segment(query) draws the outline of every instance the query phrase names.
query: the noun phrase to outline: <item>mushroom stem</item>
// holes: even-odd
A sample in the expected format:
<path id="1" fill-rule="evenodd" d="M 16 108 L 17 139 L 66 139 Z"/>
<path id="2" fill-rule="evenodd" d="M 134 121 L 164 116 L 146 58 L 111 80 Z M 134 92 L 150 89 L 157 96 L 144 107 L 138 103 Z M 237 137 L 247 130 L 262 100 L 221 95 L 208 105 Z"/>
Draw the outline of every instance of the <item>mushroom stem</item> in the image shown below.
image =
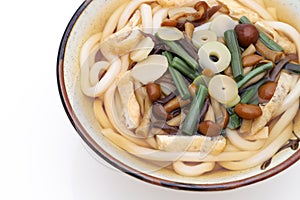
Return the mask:
<path id="1" fill-rule="evenodd" d="M 156 101 L 155 102 L 155 103 L 162 104 L 166 104 L 167 103 L 176 97 L 176 96 L 172 91 L 169 95 L 162 99 L 160 99 Z"/>
<path id="2" fill-rule="evenodd" d="M 188 105 L 190 103 L 190 99 L 184 100 L 182 100 L 179 96 L 175 98 L 174 98 L 167 103 L 164 107 L 167 112 L 170 112 L 178 108 Z"/>
<path id="3" fill-rule="evenodd" d="M 259 40 L 258 40 L 255 45 L 256 48 L 258 52 L 262 54 L 263 56 L 269 60 L 270 60 L 275 63 L 276 62 L 280 59 L 282 58 L 283 54 L 283 52 L 274 51 L 270 49 L 266 46 Z"/>
<path id="4" fill-rule="evenodd" d="M 246 56 L 254 54 L 256 51 L 256 49 L 254 45 L 252 43 L 242 54 L 242 58 Z"/>
<path id="5" fill-rule="evenodd" d="M 168 125 L 171 126 L 180 126 L 181 122 L 183 121 L 185 117 L 184 114 L 181 114 L 173 118 L 168 121 L 167 122 Z"/>
<path id="6" fill-rule="evenodd" d="M 227 127 L 228 122 L 229 120 L 229 116 L 225 107 L 221 105 L 220 104 L 220 103 L 215 100 L 216 99 L 210 98 L 211 105 L 215 115 L 215 122 L 220 125 L 220 126 L 224 128 Z"/>
<path id="7" fill-rule="evenodd" d="M 215 114 L 213 109 L 211 105 L 211 103 L 208 108 L 207 112 L 205 116 L 204 121 L 210 121 L 215 122 Z"/>

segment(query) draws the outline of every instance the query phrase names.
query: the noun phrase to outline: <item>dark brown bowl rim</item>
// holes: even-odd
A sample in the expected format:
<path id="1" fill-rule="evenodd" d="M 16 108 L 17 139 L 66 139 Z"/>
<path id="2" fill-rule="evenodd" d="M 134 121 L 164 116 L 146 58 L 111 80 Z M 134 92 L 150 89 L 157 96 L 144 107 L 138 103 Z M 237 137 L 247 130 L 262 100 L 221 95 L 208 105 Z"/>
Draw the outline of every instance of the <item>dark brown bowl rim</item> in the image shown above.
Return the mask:
<path id="1" fill-rule="evenodd" d="M 66 113 L 70 121 L 75 129 L 79 135 L 90 148 L 99 156 L 104 160 L 119 170 L 127 174 L 136 178 L 155 185 L 162 186 L 168 188 L 180 190 L 197 191 L 218 191 L 234 189 L 256 183 L 269 178 L 281 172 L 286 169 L 292 165 L 300 159 L 300 149 L 296 152 L 286 160 L 280 164 L 268 170 L 264 171 L 260 174 L 243 179 L 235 181 L 223 183 L 213 184 L 188 184 L 161 179 L 141 172 L 121 162 L 112 156 L 98 145 L 88 133 L 84 128 L 76 116 L 70 103 L 65 86 L 64 77 L 64 64 L 63 66 L 66 47 L 69 37 L 76 22 L 85 9 L 93 0 L 85 0 L 77 10 L 73 16 L 68 24 L 66 29 L 64 33 L 60 44 L 59 49 L 57 60 L 57 68 L 56 68 L 58 88 L 62 103 L 64 107 Z"/>

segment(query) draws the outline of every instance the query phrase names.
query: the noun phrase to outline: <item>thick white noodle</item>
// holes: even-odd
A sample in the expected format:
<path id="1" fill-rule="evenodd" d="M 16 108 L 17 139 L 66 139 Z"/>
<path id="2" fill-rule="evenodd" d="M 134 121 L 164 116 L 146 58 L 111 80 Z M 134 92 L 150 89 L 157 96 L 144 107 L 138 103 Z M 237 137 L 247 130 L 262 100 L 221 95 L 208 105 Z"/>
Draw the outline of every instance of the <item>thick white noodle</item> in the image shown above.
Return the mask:
<path id="1" fill-rule="evenodd" d="M 258 166 L 276 154 L 277 151 L 291 138 L 292 134 L 292 123 L 290 123 L 286 128 L 278 137 L 278 138 L 271 143 L 265 148 L 260 151 L 254 155 L 246 159 L 241 161 L 229 162 L 219 162 L 220 165 L 225 168 L 231 170 L 243 170 Z"/>
<path id="2" fill-rule="evenodd" d="M 267 141 L 265 144 L 265 146 L 269 144 L 276 139 L 289 124 L 294 118 L 296 115 L 299 108 L 299 100 L 298 98 L 291 107 L 285 111 L 285 112 L 280 118 L 276 124 L 275 124 L 270 133 Z"/>
<path id="3" fill-rule="evenodd" d="M 205 173 L 209 172 L 213 170 L 215 166 L 215 162 L 200 163 L 196 165 L 190 166 L 192 165 L 187 165 L 184 163 L 180 161 L 178 161 L 173 163 L 173 167 L 174 171 L 180 175 L 184 176 L 193 177 L 199 176 Z"/>
<path id="4" fill-rule="evenodd" d="M 241 3 L 247 7 L 251 9 L 260 15 L 263 19 L 268 20 L 274 20 L 274 18 L 270 15 L 266 9 L 256 2 L 252 0 L 237 0 Z"/>
<path id="5" fill-rule="evenodd" d="M 300 35 L 298 31 L 295 28 L 288 24 L 283 22 L 275 21 L 266 21 L 266 25 L 267 24 L 273 28 L 277 30 L 282 32 L 290 38 L 292 39 L 295 44 L 297 48 L 298 55 L 299 61 L 300 63 Z"/>
<path id="6" fill-rule="evenodd" d="M 143 147 L 136 144 L 128 139 L 117 133 L 111 129 L 102 130 L 103 135 L 109 139 L 113 143 L 124 150 L 131 154 L 144 159 L 156 161 L 176 161 L 199 162 L 205 162 L 228 161 L 237 161 L 245 159 L 255 154 L 257 151 L 251 151 L 229 152 L 224 152 L 218 155 L 209 155 L 204 158 L 200 156 L 200 152 L 167 152 Z"/>
<path id="7" fill-rule="evenodd" d="M 84 94 L 90 97 L 96 97 L 95 93 L 96 91 L 96 84 L 95 86 L 91 86 L 90 81 L 90 68 L 89 57 L 91 53 L 91 52 L 94 48 L 93 47 L 98 43 L 102 35 L 101 32 L 90 37 L 84 44 L 81 50 L 80 55 L 80 65 L 81 71 L 80 69 L 81 75 L 81 88 Z"/>
<path id="8" fill-rule="evenodd" d="M 228 141 L 224 150 L 224 152 L 237 152 L 241 151 L 241 150 L 232 144 Z"/>
<path id="9" fill-rule="evenodd" d="M 129 54 L 126 54 L 122 56 L 121 59 L 122 64 L 121 67 L 121 72 L 119 73 L 123 73 L 127 71 L 129 66 Z"/>
<path id="10" fill-rule="evenodd" d="M 105 28 L 104 26 L 101 42 L 102 42 L 112 34 L 113 34 L 116 28 L 120 17 L 127 4 L 123 4 L 115 11 L 114 12 L 110 17 L 106 23 Z"/>
<path id="11" fill-rule="evenodd" d="M 99 123 L 103 129 L 110 128 L 114 129 L 113 128 L 113 127 L 108 118 L 107 117 L 107 116 L 103 108 L 103 101 L 98 98 L 96 98 L 94 102 L 93 108 L 95 115 L 96 118 Z"/>
<path id="12" fill-rule="evenodd" d="M 112 83 L 119 73 L 121 69 L 121 62 L 119 58 L 115 58 L 115 59 L 111 64 L 108 69 L 105 75 L 96 85 L 92 86 L 90 85 L 89 74 L 89 66 L 85 64 L 81 68 L 81 87 L 84 94 L 90 97 L 99 97 L 104 94 L 104 93 Z"/>
<path id="13" fill-rule="evenodd" d="M 241 137 L 236 130 L 226 129 L 226 134 L 231 143 L 241 150 L 250 151 L 258 150 L 264 146 L 265 140 L 263 140 L 249 141 Z"/>
<path id="14" fill-rule="evenodd" d="M 89 58 L 90 54 L 90 53 L 93 48 L 99 41 L 102 35 L 102 33 L 98 33 L 93 35 L 83 44 L 83 45 L 81 49 L 80 56 L 80 65 L 81 67 L 85 65 L 85 63 L 86 65 Z"/>
<path id="15" fill-rule="evenodd" d="M 107 70 L 109 66 L 109 62 L 103 61 L 99 61 L 95 63 L 94 63 L 91 68 L 90 71 L 90 84 L 92 85 L 96 85 L 99 81 L 99 73 L 102 72 L 106 71 Z"/>
<path id="16" fill-rule="evenodd" d="M 146 33 L 152 33 L 152 27 L 153 23 L 152 14 L 152 9 L 150 5 L 146 4 L 142 4 L 140 7 L 142 17 L 142 21 L 143 31 Z"/>
<path id="17" fill-rule="evenodd" d="M 152 34 L 154 35 L 158 32 L 157 31 L 161 26 L 161 24 L 166 17 L 167 17 L 168 13 L 168 8 L 162 8 L 154 14 L 153 19 L 153 23 L 152 28 L 153 26 L 153 30 Z"/>
<path id="18" fill-rule="evenodd" d="M 117 30 L 121 30 L 127 23 L 129 19 L 137 8 L 143 3 L 152 2 L 155 0 L 132 0 L 134 1 L 130 1 L 130 2 L 125 9 L 120 17 L 117 28 Z"/>
<path id="19" fill-rule="evenodd" d="M 152 14 L 154 17 L 154 14 L 162 8 L 162 6 L 158 4 L 157 6 L 156 4 L 156 6 L 152 8 Z"/>
<path id="20" fill-rule="evenodd" d="M 146 139 L 146 142 L 154 149 L 158 148 L 157 147 L 157 143 L 155 138 L 154 137 L 150 137 Z"/>

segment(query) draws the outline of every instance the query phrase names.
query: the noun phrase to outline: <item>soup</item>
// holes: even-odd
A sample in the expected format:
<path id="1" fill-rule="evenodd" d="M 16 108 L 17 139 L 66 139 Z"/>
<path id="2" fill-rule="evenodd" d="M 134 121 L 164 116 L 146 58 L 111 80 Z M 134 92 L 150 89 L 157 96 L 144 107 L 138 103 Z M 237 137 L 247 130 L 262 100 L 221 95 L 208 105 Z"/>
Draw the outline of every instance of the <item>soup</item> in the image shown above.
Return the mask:
<path id="1" fill-rule="evenodd" d="M 169 169 L 180 175 L 196 177 L 219 170 L 244 170 L 261 165 L 265 170 L 274 154 L 289 147 L 297 148 L 300 125 L 299 100 L 300 92 L 299 69 L 300 37 L 298 31 L 290 25 L 277 19 L 275 8 L 265 8 L 260 1 L 242 1 L 238 2 L 229 0 L 213 1 L 189 1 L 141 0 L 122 3 L 109 18 L 102 32 L 91 36 L 82 47 L 80 58 L 81 72 L 81 88 L 83 93 L 94 100 L 94 111 L 105 137 L 125 151 L 144 160 Z"/>

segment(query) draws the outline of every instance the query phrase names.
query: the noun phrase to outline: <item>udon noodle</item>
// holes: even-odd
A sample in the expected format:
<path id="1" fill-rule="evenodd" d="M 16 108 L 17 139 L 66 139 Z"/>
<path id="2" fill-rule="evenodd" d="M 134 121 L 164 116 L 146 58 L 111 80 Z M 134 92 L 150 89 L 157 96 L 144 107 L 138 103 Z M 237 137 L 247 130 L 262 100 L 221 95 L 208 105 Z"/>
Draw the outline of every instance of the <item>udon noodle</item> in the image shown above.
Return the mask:
<path id="1" fill-rule="evenodd" d="M 246 0 L 208 0 L 204 1 L 174 0 L 133 0 L 122 2 L 112 14 L 101 32 L 90 37 L 82 47 L 80 58 L 82 92 L 87 96 L 94 99 L 94 112 L 101 128 L 101 133 L 113 143 L 130 154 L 149 162 L 164 163 L 163 167 L 167 167 L 182 176 L 198 176 L 218 170 L 243 170 L 262 165 L 292 141 L 299 143 L 300 131 L 299 108 L 300 86 L 300 64 L 300 35 L 296 28 L 278 19 L 275 8 L 265 6 L 264 1 Z"/>

